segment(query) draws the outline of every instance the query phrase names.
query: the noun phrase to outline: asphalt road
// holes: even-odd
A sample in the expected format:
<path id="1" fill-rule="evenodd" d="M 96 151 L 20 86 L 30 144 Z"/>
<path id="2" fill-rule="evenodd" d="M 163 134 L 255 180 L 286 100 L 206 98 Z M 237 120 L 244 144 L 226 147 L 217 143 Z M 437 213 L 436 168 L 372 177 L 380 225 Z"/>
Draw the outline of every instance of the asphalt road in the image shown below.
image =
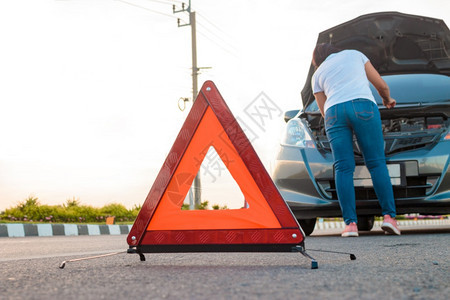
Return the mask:
<path id="1" fill-rule="evenodd" d="M 140 262 L 138 256 L 125 253 L 102 258 L 68 263 L 64 269 L 59 269 L 59 264 L 64 260 L 126 250 L 125 236 L 32 237 L 22 238 L 0 238 L 0 299 L 204 299 L 368 299 L 447 299 L 450 292 L 450 270 L 449 265 L 450 225 L 408 229 L 403 227 L 403 236 L 385 236 L 378 230 L 363 234 L 358 238 L 340 238 L 338 230 L 323 231 L 306 239 L 306 248 L 351 252 L 358 258 L 352 262 L 347 255 L 308 251 L 319 262 L 319 269 L 310 270 L 310 261 L 297 253 L 192 253 L 170 254 L 146 254 L 147 262 Z"/>

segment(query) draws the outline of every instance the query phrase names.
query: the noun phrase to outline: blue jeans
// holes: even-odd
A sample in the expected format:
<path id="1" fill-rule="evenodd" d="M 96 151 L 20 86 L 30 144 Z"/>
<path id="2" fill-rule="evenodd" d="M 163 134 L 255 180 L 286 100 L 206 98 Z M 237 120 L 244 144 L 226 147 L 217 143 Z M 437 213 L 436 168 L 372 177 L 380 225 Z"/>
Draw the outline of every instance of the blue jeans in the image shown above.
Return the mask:
<path id="1" fill-rule="evenodd" d="M 386 163 L 384 151 L 384 141 L 381 126 L 380 114 L 378 108 L 374 102 L 366 99 L 356 99 L 335 105 L 327 109 L 325 116 L 325 125 L 328 138 L 330 142 L 335 164 L 335 180 L 338 198 L 345 223 L 357 222 L 353 176 L 355 168 L 355 163 L 353 149 L 353 132 L 355 135 L 359 146 L 363 154 L 364 160 L 367 167 L 370 172 L 374 188 L 384 215 L 396 216 L 395 204 L 392 187 Z"/>

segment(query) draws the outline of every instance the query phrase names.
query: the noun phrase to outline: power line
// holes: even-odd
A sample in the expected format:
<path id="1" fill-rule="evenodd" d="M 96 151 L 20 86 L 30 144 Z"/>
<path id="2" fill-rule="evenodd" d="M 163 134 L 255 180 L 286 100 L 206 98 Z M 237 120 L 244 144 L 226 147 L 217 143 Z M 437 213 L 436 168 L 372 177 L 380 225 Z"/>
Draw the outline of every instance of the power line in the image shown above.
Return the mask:
<path id="1" fill-rule="evenodd" d="M 226 44 L 232 51 L 228 51 L 230 50 L 224 48 L 224 47 L 201 32 L 199 32 L 200 34 L 218 46 L 223 50 L 237 58 L 239 57 L 235 54 L 235 51 L 237 51 L 236 47 L 230 42 L 226 40 L 221 36 L 220 36 L 214 32 L 210 29 L 212 25 L 212 27 L 219 31 L 222 35 L 224 35 L 230 39 L 231 40 L 233 40 L 233 38 L 218 26 L 204 16 L 202 12 L 198 12 L 198 9 L 197 11 L 198 15 L 211 26 L 203 25 L 202 23 L 197 21 L 198 24 L 207 31 L 222 42 Z"/>
<path id="2" fill-rule="evenodd" d="M 145 0 L 148 1 L 158 3 L 167 5 L 171 5 L 172 4 L 165 1 L 157 0 Z"/>
<path id="3" fill-rule="evenodd" d="M 230 38 L 232 38 L 229 34 L 216 25 L 202 14 L 203 13 L 198 13 L 201 18 L 202 18 L 211 25 L 222 33 L 226 35 Z"/>
<path id="4" fill-rule="evenodd" d="M 237 50 L 232 44 L 210 30 L 207 26 L 203 25 L 202 23 L 197 21 L 198 24 L 207 31 L 214 36 L 220 40 L 225 43 L 231 48 L 234 50 Z"/>
<path id="5" fill-rule="evenodd" d="M 162 1 L 163 1 L 168 2 L 171 4 L 176 3 L 183 4 L 181 3 L 186 3 L 186 1 L 176 0 L 162 0 Z M 161 1 L 159 0 L 156 1 Z"/>
<path id="6" fill-rule="evenodd" d="M 206 35 L 200 31 L 198 31 L 198 33 L 208 40 L 210 41 L 226 52 L 233 56 L 237 58 L 239 58 L 236 54 L 227 49 L 215 41 L 210 38 Z"/>
<path id="7" fill-rule="evenodd" d="M 232 39 L 232 37 L 219 27 L 203 15 L 203 13 L 199 13 L 197 8 L 196 13 L 208 23 L 219 31 L 224 34 L 231 39 Z M 232 48 L 234 48 L 234 46 L 229 42 L 225 40 L 210 29 L 197 20 L 196 21 L 196 22 L 210 33 L 219 39 L 226 43 Z M 166 1 L 182 3 L 186 3 L 182 1 L 171 0 L 173 1 L 167 0 L 148 0 L 146 1 L 158 2 L 156 3 L 172 4 Z"/>
<path id="8" fill-rule="evenodd" d="M 156 0 L 145 0 L 147 1 L 163 4 L 172 6 L 175 3 L 182 3 L 182 1 L 172 1 Z"/>
<path id="9" fill-rule="evenodd" d="M 212 31 L 206 26 L 197 21 L 198 24 L 208 32 L 215 37 L 220 40 L 228 46 L 231 50 L 225 48 L 225 47 L 209 37 L 205 33 L 199 32 L 202 36 L 216 45 L 224 51 L 230 54 L 235 57 L 239 57 L 233 52 L 237 49 L 231 44 Z M 172 15 L 168 14 L 158 11 L 136 4 L 123 0 L 116 0 L 118 1 L 131 6 L 146 10 L 150 12 L 154 13 L 175 19 L 180 19 Z M 169 5 L 173 5 L 173 3 L 170 3 L 163 0 L 145 0 L 151 2 Z M 214 27 L 220 31 L 224 33 L 221 29 L 203 16 L 202 18 Z M 179 1 L 172 1 L 174 2 L 183 3 L 185 2 Z"/>
<path id="10" fill-rule="evenodd" d="M 169 17 L 173 19 L 178 19 L 178 18 L 172 15 L 160 12 L 143 6 L 139 5 L 123 0 L 116 0 L 118 1 L 129 5 L 132 6 L 146 10 L 151 12 L 154 13 L 168 17 Z M 154 1 L 156 0 L 152 0 Z"/>

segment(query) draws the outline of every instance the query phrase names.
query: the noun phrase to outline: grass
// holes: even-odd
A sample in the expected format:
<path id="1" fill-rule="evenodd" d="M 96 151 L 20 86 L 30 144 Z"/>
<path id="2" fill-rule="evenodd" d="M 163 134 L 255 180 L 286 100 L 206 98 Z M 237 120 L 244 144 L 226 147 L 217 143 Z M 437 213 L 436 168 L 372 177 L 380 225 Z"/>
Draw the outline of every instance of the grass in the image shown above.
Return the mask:
<path id="1" fill-rule="evenodd" d="M 87 205 L 82 205 L 78 199 L 68 199 L 63 205 L 45 205 L 41 204 L 38 198 L 31 196 L 20 202 L 15 206 L 7 209 L 0 214 L 0 223 L 32 223 L 30 224 L 49 223 L 100 224 L 105 224 L 107 217 L 115 217 L 116 224 L 132 224 L 136 218 L 141 208 L 140 206 L 136 206 L 131 209 L 127 209 L 122 204 L 114 203 L 106 205 L 102 207 L 95 207 Z"/>

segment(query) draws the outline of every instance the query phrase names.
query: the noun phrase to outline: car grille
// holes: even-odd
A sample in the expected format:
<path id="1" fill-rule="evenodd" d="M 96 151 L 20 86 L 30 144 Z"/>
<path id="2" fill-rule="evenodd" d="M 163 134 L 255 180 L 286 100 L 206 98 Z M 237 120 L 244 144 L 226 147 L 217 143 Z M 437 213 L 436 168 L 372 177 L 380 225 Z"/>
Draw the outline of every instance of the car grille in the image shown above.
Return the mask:
<path id="1" fill-rule="evenodd" d="M 432 189 L 439 178 L 439 176 L 406 176 L 406 186 L 393 186 L 394 197 L 395 199 L 414 198 L 425 197 Z M 377 198 L 375 191 L 372 187 L 368 188 L 364 187 L 355 187 L 355 196 L 356 200 L 376 200 Z M 334 179 L 329 180 L 323 180 L 317 181 L 322 190 L 330 197 L 335 200 L 337 200 L 337 194 Z"/>
<path id="2" fill-rule="evenodd" d="M 414 149 L 422 148 L 437 141 L 440 137 L 441 133 L 421 133 L 417 134 L 405 133 L 397 133 L 393 134 L 385 134 L 384 138 L 385 140 L 385 153 L 386 155 Z M 319 140 L 319 143 L 324 150 L 331 151 L 331 146 L 329 141 L 325 138 Z M 358 144 L 354 136 L 353 143 L 353 147 L 355 155 L 362 156 L 362 153 Z"/>

